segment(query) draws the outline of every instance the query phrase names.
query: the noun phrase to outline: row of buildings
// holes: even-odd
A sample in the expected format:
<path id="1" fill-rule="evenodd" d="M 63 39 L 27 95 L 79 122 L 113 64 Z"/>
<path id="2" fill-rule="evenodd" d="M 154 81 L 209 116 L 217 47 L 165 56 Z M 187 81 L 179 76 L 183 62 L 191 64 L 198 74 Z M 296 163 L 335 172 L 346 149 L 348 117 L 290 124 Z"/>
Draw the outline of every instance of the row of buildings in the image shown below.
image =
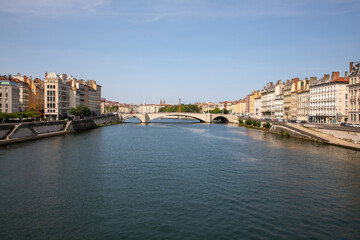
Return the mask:
<path id="1" fill-rule="evenodd" d="M 77 79 L 72 76 L 67 76 L 67 74 L 58 75 L 54 72 L 50 72 L 49 74 L 45 73 L 44 81 L 38 78 L 33 79 L 32 77 L 23 76 L 19 74 L 13 76 L 9 75 L 0 76 L 0 112 L 10 113 L 28 111 L 32 111 L 41 112 L 46 118 L 55 119 L 62 119 L 68 117 L 70 109 L 73 108 L 84 105 L 89 107 L 93 115 L 101 115 L 101 86 L 97 84 L 95 80 L 90 80 L 86 81 L 82 79 Z"/>
<path id="2" fill-rule="evenodd" d="M 103 113 L 106 113 L 108 108 L 109 109 L 115 106 L 117 107 L 117 112 L 122 113 L 155 113 L 159 112 L 159 109 L 163 107 L 171 106 L 171 104 L 166 104 L 165 99 L 164 100 L 160 100 L 160 104 L 146 104 L 146 103 L 138 105 L 131 103 L 133 104 L 120 103 L 116 101 L 110 101 L 103 98 L 101 103 L 101 108 Z"/>
<path id="3" fill-rule="evenodd" d="M 270 82 L 261 90 L 253 91 L 244 98 L 237 101 L 222 102 L 216 105 L 220 109 L 224 108 L 236 114 L 245 115 L 255 118 L 265 118 L 281 120 L 296 120 L 320 123 L 334 123 L 341 122 L 360 123 L 360 63 L 356 63 L 350 62 L 350 75 L 347 71 L 342 78 L 338 72 L 334 72 L 330 75 L 326 74 L 320 79 L 313 77 L 303 79 L 295 78 L 282 83 L 279 79 L 276 83 Z M 202 108 L 204 112 L 216 106 L 212 103 L 202 104 Z"/>

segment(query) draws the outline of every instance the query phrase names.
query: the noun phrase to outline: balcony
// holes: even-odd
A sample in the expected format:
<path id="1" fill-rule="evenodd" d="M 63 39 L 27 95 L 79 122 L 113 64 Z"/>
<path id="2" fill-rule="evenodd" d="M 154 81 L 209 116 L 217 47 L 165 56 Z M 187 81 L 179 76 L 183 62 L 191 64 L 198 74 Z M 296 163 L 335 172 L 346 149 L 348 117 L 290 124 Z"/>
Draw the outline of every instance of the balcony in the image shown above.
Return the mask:
<path id="1" fill-rule="evenodd" d="M 350 100 L 350 102 L 355 102 L 356 101 L 356 97 L 351 97 Z"/>

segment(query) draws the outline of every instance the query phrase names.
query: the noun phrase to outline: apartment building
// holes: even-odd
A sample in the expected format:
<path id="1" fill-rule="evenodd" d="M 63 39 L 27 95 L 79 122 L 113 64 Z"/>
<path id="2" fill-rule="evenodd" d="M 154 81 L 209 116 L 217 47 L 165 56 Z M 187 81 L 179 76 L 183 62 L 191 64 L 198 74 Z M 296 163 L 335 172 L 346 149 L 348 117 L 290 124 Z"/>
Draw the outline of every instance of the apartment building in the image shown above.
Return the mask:
<path id="1" fill-rule="evenodd" d="M 92 80 L 86 81 L 82 79 L 78 80 L 70 75 L 67 79 L 71 86 L 69 91 L 70 101 L 70 108 L 75 108 L 81 106 L 88 106 L 91 111 L 93 115 L 98 115 L 102 114 L 101 103 L 101 86 L 96 84 L 96 81 Z M 105 107 L 105 102 L 102 106 Z"/>
<path id="2" fill-rule="evenodd" d="M 283 112 L 284 96 L 283 94 L 284 84 L 281 83 L 281 80 L 278 80 L 276 85 L 275 86 L 275 98 L 274 102 L 275 110 L 275 115 L 274 115 L 276 119 L 283 119 Z"/>
<path id="3" fill-rule="evenodd" d="M 284 84 L 283 92 L 283 96 L 284 100 L 283 101 L 283 116 L 284 120 L 291 120 L 291 90 L 292 84 L 290 80 L 287 80 L 285 86 Z"/>
<path id="4" fill-rule="evenodd" d="M 310 116 L 309 118 L 311 122 L 324 123 L 334 123 L 348 120 L 347 119 L 347 100 L 348 92 L 347 92 L 349 80 L 348 81 L 347 73 L 345 73 L 345 77 L 340 77 L 338 72 L 333 72 L 330 80 L 328 75 L 324 75 L 324 78 L 320 79 L 315 82 L 311 81 L 310 92 Z"/>
<path id="5" fill-rule="evenodd" d="M 350 103 L 348 113 L 349 117 L 348 118 L 349 122 L 353 123 L 360 124 L 360 63 L 356 63 L 355 66 L 353 62 L 350 62 L 350 66 L 349 83 L 348 88 L 350 100 Z"/>
<path id="6" fill-rule="evenodd" d="M 301 86 L 301 88 L 298 92 L 298 98 L 297 105 L 298 103 L 297 110 L 297 120 L 304 121 L 309 121 L 310 109 L 309 111 L 310 105 L 310 84 L 306 84 L 305 86 Z"/>
<path id="7" fill-rule="evenodd" d="M 29 111 L 27 110 L 34 111 L 44 113 L 44 82 L 37 78 L 36 77 L 33 81 L 31 75 L 29 79 L 26 75 L 22 76 L 19 72 L 17 75 L 12 76 L 12 79 L 18 83 L 19 89 L 19 94 L 20 106 L 22 111 Z"/>
<path id="8" fill-rule="evenodd" d="M 54 72 L 50 72 L 49 74 L 45 73 L 44 84 L 45 94 L 44 98 L 45 114 L 44 112 L 46 118 L 57 119 L 62 119 L 68 117 L 70 108 L 70 89 L 71 85 L 67 80 L 67 74 L 58 75 Z"/>
<path id="9" fill-rule="evenodd" d="M 267 118 L 275 118 L 275 87 L 272 82 L 268 83 L 267 84 L 261 92 L 261 103 L 262 111 L 261 109 L 262 117 Z"/>
<path id="10" fill-rule="evenodd" d="M 236 102 L 235 111 L 236 114 L 245 115 L 246 113 L 246 99 L 244 98 L 245 99 L 240 99 L 240 100 Z"/>
<path id="11" fill-rule="evenodd" d="M 11 113 L 20 112 L 19 89 L 18 85 L 16 82 L 9 79 L 4 78 L 0 77 L 0 112 L 7 113 Z"/>
<path id="12" fill-rule="evenodd" d="M 262 118 L 261 108 L 262 104 L 261 105 L 262 98 L 261 93 L 258 89 L 254 95 L 254 117 L 258 119 Z"/>

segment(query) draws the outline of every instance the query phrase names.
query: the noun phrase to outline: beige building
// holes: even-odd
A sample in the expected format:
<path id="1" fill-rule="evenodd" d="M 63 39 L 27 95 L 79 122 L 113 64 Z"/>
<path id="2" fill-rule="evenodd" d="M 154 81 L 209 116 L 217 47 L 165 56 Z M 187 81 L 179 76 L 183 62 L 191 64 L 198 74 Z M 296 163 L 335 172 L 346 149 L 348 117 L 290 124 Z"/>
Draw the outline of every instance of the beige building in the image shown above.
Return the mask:
<path id="1" fill-rule="evenodd" d="M 283 116 L 284 120 L 290 120 L 291 118 L 291 90 L 292 84 L 290 80 L 287 80 L 285 86 L 284 84 L 283 93 L 284 97 L 283 104 Z"/>
<path id="2" fill-rule="evenodd" d="M 304 121 L 309 121 L 310 109 L 310 94 L 309 89 L 303 89 L 305 90 L 300 90 L 298 93 L 298 100 L 297 105 L 298 103 L 297 110 L 297 120 Z"/>
<path id="3" fill-rule="evenodd" d="M 355 64 L 355 67 L 351 61 L 350 66 L 349 84 L 348 86 L 350 101 L 348 113 L 348 118 L 349 122 L 353 123 L 360 124 L 360 63 Z"/>
<path id="4" fill-rule="evenodd" d="M 70 75 L 66 80 L 70 83 L 71 87 L 69 91 L 70 101 L 70 108 L 75 108 L 79 106 L 85 106 L 89 107 L 93 115 L 102 115 L 101 104 L 101 86 L 96 84 L 96 81 L 92 80 L 86 81 L 82 79 L 78 80 Z M 105 112 L 105 102 L 103 105 Z"/>
<path id="5" fill-rule="evenodd" d="M 275 98 L 274 102 L 275 110 L 275 119 L 280 120 L 278 119 L 283 119 L 283 112 L 284 96 L 283 94 L 284 84 L 281 83 L 281 80 L 278 80 L 276 85 L 275 86 Z"/>
<path id="6" fill-rule="evenodd" d="M 309 117 L 310 99 L 310 95 L 309 91 L 310 87 L 310 82 L 307 77 L 305 80 L 302 80 L 298 82 L 297 102 L 297 109 L 296 120 L 305 121 L 309 121 Z"/>
<path id="7" fill-rule="evenodd" d="M 245 115 L 246 113 L 246 99 L 242 99 L 238 101 L 237 101 L 235 105 L 235 113 L 239 115 Z"/>
<path id="8" fill-rule="evenodd" d="M 0 112 L 7 113 L 11 113 L 20 112 L 19 89 L 17 82 L 8 79 L 2 78 L 0 76 Z"/>
<path id="9" fill-rule="evenodd" d="M 106 98 L 101 98 L 100 102 L 102 103 L 100 105 L 101 109 L 101 115 L 105 114 L 105 110 Z"/>
<path id="10" fill-rule="evenodd" d="M 68 117 L 70 108 L 70 84 L 67 80 L 67 75 L 63 74 L 59 77 L 55 72 L 51 72 L 48 74 L 46 73 L 44 78 L 45 94 L 44 98 L 45 114 L 44 112 L 46 118 L 57 119 L 62 119 Z"/>
<path id="11" fill-rule="evenodd" d="M 324 123 L 334 123 L 343 121 L 347 120 L 347 96 L 348 94 L 347 89 L 349 81 L 345 72 L 345 77 L 340 77 L 338 72 L 333 72 L 330 80 L 327 74 L 324 78 L 320 79 L 316 82 L 311 81 L 312 85 L 310 87 L 310 116 L 309 118 L 311 122 Z"/>

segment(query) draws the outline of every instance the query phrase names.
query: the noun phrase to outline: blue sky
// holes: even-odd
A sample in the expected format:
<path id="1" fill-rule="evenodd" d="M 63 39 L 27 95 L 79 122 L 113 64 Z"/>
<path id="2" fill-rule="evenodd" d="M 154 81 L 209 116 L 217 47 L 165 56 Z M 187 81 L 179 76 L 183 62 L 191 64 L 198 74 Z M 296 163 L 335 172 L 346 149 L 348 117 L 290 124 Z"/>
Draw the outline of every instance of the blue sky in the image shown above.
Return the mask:
<path id="1" fill-rule="evenodd" d="M 342 76 L 348 71 L 349 61 L 360 61 L 360 33 L 358 29 L 360 1 L 356 0 L 166 0 L 139 0 L 123 1 L 101 0 L 0 0 L 0 29 L 2 37 L 0 39 L 0 74 L 19 73 L 43 78 L 45 72 L 67 73 L 79 78 L 96 80 L 103 88 L 102 96 L 108 99 L 131 103 L 156 103 L 165 98 L 167 103 L 177 103 L 180 97 L 184 103 L 230 100 L 238 100 L 253 90 L 261 89 L 269 81 L 285 80 L 297 77 L 321 76 L 332 71 L 340 71 Z"/>

